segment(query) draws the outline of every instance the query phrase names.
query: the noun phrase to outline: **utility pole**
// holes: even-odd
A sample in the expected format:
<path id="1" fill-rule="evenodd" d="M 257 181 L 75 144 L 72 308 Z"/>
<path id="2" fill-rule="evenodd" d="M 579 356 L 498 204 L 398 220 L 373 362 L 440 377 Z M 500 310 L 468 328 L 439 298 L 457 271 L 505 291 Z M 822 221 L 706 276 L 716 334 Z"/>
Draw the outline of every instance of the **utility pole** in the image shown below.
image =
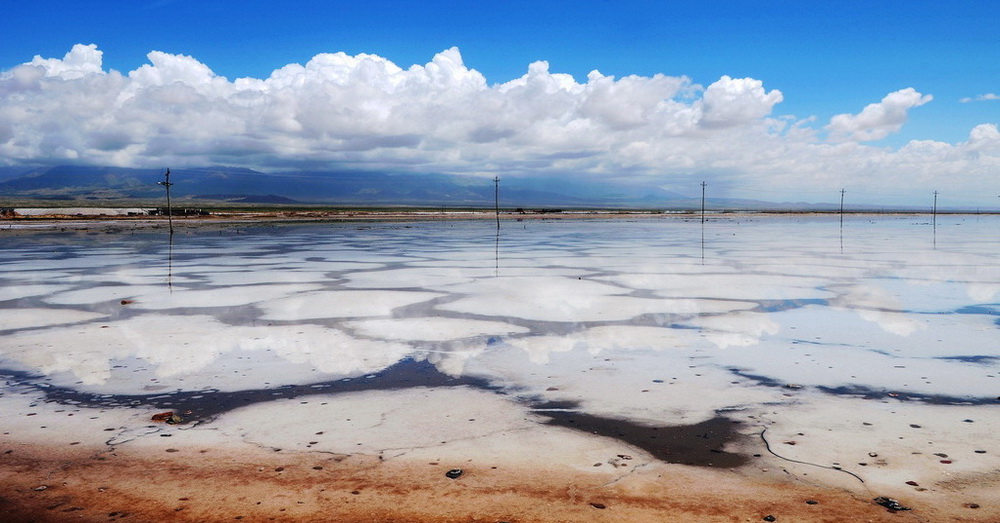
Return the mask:
<path id="1" fill-rule="evenodd" d="M 169 228 L 169 232 L 171 236 L 174 233 L 172 225 L 172 209 L 170 199 L 170 187 L 174 184 L 169 181 L 170 171 L 168 167 L 165 174 L 165 181 L 158 182 L 158 184 L 164 186 L 166 190 L 167 209 Z"/>
<path id="2" fill-rule="evenodd" d="M 840 192 L 841 193 L 840 208 L 841 222 L 843 221 L 844 203 L 844 201 L 845 189 L 842 188 Z"/>
<path id="3" fill-rule="evenodd" d="M 499 209 L 499 177 L 495 176 L 493 180 L 495 185 L 495 212 L 497 229 L 500 230 Z"/>
<path id="4" fill-rule="evenodd" d="M 934 201 L 932 211 L 932 219 L 933 241 L 933 245 L 936 250 L 936 219 L 937 197 L 939 193 L 936 189 L 933 194 L 934 194 Z"/>
<path id="5" fill-rule="evenodd" d="M 700 184 L 702 188 L 701 211 L 701 222 L 704 223 L 705 221 L 705 190 L 707 183 L 704 181 Z"/>

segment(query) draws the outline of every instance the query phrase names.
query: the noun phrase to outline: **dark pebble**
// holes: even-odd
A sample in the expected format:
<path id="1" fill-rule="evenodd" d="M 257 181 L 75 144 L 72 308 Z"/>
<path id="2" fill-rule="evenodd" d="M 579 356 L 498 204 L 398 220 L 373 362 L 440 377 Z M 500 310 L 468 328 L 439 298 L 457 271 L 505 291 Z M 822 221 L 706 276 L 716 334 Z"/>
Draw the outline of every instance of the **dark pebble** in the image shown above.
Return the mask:
<path id="1" fill-rule="evenodd" d="M 445 473 L 446 477 L 450 478 L 451 479 L 456 479 L 460 477 L 463 473 L 463 469 L 451 469 Z"/>
<path id="2" fill-rule="evenodd" d="M 601 503 L 590 503 L 591 506 L 598 509 L 605 509 L 606 507 L 607 506 Z"/>
<path id="3" fill-rule="evenodd" d="M 911 480 L 904 482 L 908 485 L 913 486 L 919 486 L 917 482 Z"/>
<path id="4" fill-rule="evenodd" d="M 805 503 L 809 505 L 815 505 L 819 504 L 819 502 L 815 500 L 807 500 Z"/>
<path id="5" fill-rule="evenodd" d="M 896 500 L 891 498 L 881 496 L 874 499 L 875 503 L 888 509 L 888 510 L 893 512 L 898 511 L 907 511 L 912 510 L 908 507 L 904 506 Z"/>
<path id="6" fill-rule="evenodd" d="M 771 515 L 767 515 L 762 518 L 764 521 L 773 522 L 777 520 L 777 519 L 775 516 Z"/>
<path id="7" fill-rule="evenodd" d="M 917 424 L 910 424 L 909 426 L 912 428 L 921 428 L 921 426 Z"/>
<path id="8" fill-rule="evenodd" d="M 972 509 L 976 509 L 980 508 L 980 505 L 975 503 L 969 503 L 965 505 L 968 508 Z"/>

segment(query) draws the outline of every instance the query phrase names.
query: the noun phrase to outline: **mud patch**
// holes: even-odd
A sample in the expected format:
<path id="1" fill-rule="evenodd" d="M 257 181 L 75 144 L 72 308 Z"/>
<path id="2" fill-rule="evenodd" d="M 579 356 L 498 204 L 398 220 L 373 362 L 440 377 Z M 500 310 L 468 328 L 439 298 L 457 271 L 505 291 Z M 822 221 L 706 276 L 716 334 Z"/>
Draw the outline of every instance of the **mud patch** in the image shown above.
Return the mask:
<path id="1" fill-rule="evenodd" d="M 736 432 L 734 428 L 738 423 L 721 416 L 693 425 L 655 427 L 633 423 L 626 420 L 601 417 L 571 410 L 537 410 L 536 414 L 549 418 L 547 424 L 568 428 L 621 441 L 649 452 L 652 456 L 664 462 L 702 467 L 733 468 L 744 465 L 747 461 L 746 456 L 725 451 L 726 446 L 745 436 Z"/>

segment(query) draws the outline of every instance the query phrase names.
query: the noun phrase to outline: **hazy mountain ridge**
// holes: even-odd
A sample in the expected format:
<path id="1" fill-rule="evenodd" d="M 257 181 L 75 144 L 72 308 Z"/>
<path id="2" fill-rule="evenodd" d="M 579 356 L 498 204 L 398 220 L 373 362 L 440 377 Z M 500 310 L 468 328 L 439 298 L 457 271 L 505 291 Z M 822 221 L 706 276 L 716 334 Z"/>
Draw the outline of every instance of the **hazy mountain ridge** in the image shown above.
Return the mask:
<path id="1" fill-rule="evenodd" d="M 344 171 L 264 173 L 245 168 L 213 167 L 211 168 L 171 169 L 171 195 L 178 200 L 212 200 L 266 203 L 288 203 L 361 205 L 493 206 L 495 185 L 491 179 L 465 176 L 433 174 L 410 175 Z M 80 166 L 56 166 L 22 170 L 17 174 L 10 168 L 0 174 L 0 198 L 32 198 L 65 200 L 134 199 L 154 199 L 163 197 L 164 169 L 144 169 Z M 576 180 L 537 180 L 510 177 L 500 180 L 501 205 L 508 207 L 533 206 L 653 207 L 687 197 L 651 186 L 627 185 Z"/>
<path id="2" fill-rule="evenodd" d="M 286 205 L 304 204 L 358 206 L 493 207 L 495 183 L 490 178 L 437 174 L 394 174 L 354 171 L 308 171 L 265 173 L 246 168 L 224 167 L 171 169 L 171 195 L 178 205 L 209 205 L 213 202 Z M 33 168 L 0 168 L 0 205 L 6 200 L 31 199 L 94 204 L 103 201 L 158 201 L 164 198 L 164 188 L 157 183 L 164 180 L 165 168 L 143 169 L 99 166 L 56 166 Z M 656 186 L 564 178 L 525 178 L 509 176 L 499 179 L 500 205 L 505 208 L 586 208 L 691 210 L 701 208 L 701 198 L 668 191 Z M 835 203 L 774 202 L 758 200 L 708 197 L 705 205 L 712 210 L 834 211 L 840 207 Z M 853 211 L 898 211 L 912 208 L 855 204 L 847 207 Z"/>

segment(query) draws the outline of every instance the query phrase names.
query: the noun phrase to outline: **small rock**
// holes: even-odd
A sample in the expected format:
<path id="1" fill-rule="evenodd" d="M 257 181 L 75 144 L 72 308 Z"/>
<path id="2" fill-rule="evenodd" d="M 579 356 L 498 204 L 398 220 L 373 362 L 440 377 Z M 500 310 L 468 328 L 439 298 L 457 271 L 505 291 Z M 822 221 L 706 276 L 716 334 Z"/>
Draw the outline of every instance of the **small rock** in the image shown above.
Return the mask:
<path id="1" fill-rule="evenodd" d="M 907 485 L 914 486 L 919 486 L 917 482 L 910 480 L 905 482 Z"/>
<path id="2" fill-rule="evenodd" d="M 161 422 L 166 422 L 176 414 L 172 411 L 167 411 L 155 414 L 151 418 L 152 421 Z"/>
<path id="3" fill-rule="evenodd" d="M 968 503 L 964 505 L 967 508 L 973 509 L 977 509 L 980 508 L 980 505 L 975 503 Z"/>
<path id="4" fill-rule="evenodd" d="M 777 520 L 777 519 L 775 516 L 771 515 L 767 515 L 763 517 L 763 521 L 773 522 Z"/>
<path id="5" fill-rule="evenodd" d="M 451 469 L 445 473 L 446 477 L 450 478 L 451 479 L 456 479 L 460 477 L 463 473 L 463 469 Z"/>
<path id="6" fill-rule="evenodd" d="M 819 502 L 815 500 L 807 500 L 805 503 L 809 505 L 815 505 L 819 504 Z"/>
<path id="7" fill-rule="evenodd" d="M 134 300 L 128 299 L 124 299 L 120 301 L 121 306 L 122 305 L 129 305 L 134 303 Z"/>
<path id="8" fill-rule="evenodd" d="M 907 511 L 911 509 L 902 505 L 899 501 L 891 498 L 881 496 L 874 499 L 875 503 L 886 508 L 891 511 Z"/>
<path id="9" fill-rule="evenodd" d="M 598 509 L 605 509 L 606 507 L 607 506 L 601 503 L 590 503 L 591 506 Z"/>

